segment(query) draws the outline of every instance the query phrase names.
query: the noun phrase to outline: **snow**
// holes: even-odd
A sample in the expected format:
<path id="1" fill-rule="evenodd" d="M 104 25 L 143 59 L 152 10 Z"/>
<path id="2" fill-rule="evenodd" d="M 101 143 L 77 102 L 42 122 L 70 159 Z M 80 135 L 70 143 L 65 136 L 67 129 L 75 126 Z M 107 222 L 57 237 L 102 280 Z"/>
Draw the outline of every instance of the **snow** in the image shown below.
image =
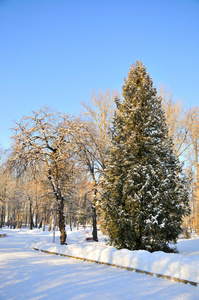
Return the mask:
<path id="1" fill-rule="evenodd" d="M 178 283 L 168 280 L 115 268 L 109 266 L 96 264 L 64 257 L 46 254 L 31 249 L 33 247 L 45 250 L 123 266 L 139 269 L 155 273 L 163 274 L 192 281 L 199 282 L 199 238 L 196 236 L 190 240 L 180 239 L 177 246 L 180 254 L 168 254 L 161 252 L 150 253 L 146 251 L 130 251 L 125 249 L 117 250 L 110 246 L 107 246 L 104 240 L 104 236 L 99 231 L 99 243 L 89 242 L 85 241 L 86 237 L 91 237 L 91 230 L 83 230 L 68 232 L 67 241 L 68 245 L 64 246 L 59 245 L 59 233 L 56 231 L 56 243 L 52 244 L 53 236 L 53 232 L 44 231 L 37 229 L 31 231 L 26 229 L 16 230 L 4 228 L 0 233 L 7 233 L 7 237 L 0 238 L 0 299 L 4 300 L 11 299 L 94 299 L 127 299 L 199 299 L 199 287 Z"/>
<path id="2" fill-rule="evenodd" d="M 67 241 L 68 245 L 64 246 L 59 245 L 59 238 L 57 238 L 57 243 L 53 244 L 49 239 L 50 238 L 40 241 L 32 241 L 28 246 L 48 251 L 82 258 L 111 264 L 138 269 L 158 274 L 174 277 L 199 283 L 199 239 L 185 240 L 179 240 L 178 245 L 181 254 L 168 254 L 160 251 L 151 253 L 145 250 L 131 251 L 126 249 L 118 250 L 111 246 L 106 245 L 103 235 L 99 233 L 99 243 L 89 243 L 85 241 L 86 235 L 83 230 L 79 231 L 69 232 Z M 89 232 L 89 233 L 91 237 L 91 232 Z M 198 245 L 198 251 L 196 250 Z M 189 246 L 185 245 L 189 244 Z"/>

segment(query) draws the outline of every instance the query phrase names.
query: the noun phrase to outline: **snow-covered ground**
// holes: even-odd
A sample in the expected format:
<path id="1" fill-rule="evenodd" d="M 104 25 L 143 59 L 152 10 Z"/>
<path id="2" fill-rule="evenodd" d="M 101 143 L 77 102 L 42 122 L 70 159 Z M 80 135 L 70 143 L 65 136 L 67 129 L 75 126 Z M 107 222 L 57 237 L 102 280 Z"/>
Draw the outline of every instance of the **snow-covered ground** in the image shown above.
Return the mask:
<path id="1" fill-rule="evenodd" d="M 111 267 L 59 256 L 52 256 L 47 254 L 32 250 L 32 246 L 42 249 L 104 262 L 131 267 L 148 271 L 199 282 L 199 239 L 196 237 L 189 240 L 179 240 L 177 247 L 181 254 L 167 254 L 160 252 L 150 253 L 146 251 L 139 251 L 117 250 L 112 247 L 107 246 L 101 233 L 99 231 L 99 243 L 93 243 L 85 242 L 85 238 L 91 236 L 91 231 L 84 232 L 84 230 L 68 232 L 67 246 L 59 246 L 59 232 L 56 232 L 56 239 L 57 243 L 52 244 L 53 233 L 48 231 L 44 232 L 38 229 L 30 231 L 26 229 L 18 230 L 13 230 L 4 228 L 0 233 L 7 233 L 7 237 L 0 238 L 0 299 L 81 299 L 181 299 L 199 299 L 199 287 L 178 283 L 168 280 Z"/>
<path id="2" fill-rule="evenodd" d="M 92 237 L 91 230 L 79 231 L 68 232 L 67 246 L 63 246 L 59 245 L 59 236 L 57 239 L 55 244 L 52 243 L 52 238 L 47 238 L 41 241 L 36 240 L 30 243 L 28 246 L 50 251 L 82 258 L 113 264 L 121 266 L 134 268 L 158 274 L 161 274 L 177 278 L 191 281 L 199 283 L 199 240 L 196 236 L 194 239 L 188 240 L 183 239 L 179 241 L 177 247 L 180 254 L 168 254 L 159 251 L 152 253 L 143 250 L 137 251 L 130 251 L 126 249 L 118 250 L 111 246 L 107 246 L 104 240 L 104 236 L 99 232 L 99 243 L 88 242 L 84 241 L 87 236 Z"/>

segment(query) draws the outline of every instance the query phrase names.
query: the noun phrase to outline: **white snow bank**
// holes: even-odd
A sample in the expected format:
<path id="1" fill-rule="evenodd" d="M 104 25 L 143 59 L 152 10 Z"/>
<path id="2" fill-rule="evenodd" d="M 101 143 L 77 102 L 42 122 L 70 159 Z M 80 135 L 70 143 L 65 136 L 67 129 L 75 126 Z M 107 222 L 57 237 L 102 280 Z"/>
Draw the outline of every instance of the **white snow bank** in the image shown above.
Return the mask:
<path id="1" fill-rule="evenodd" d="M 118 250 L 113 247 L 106 245 L 102 236 L 100 233 L 100 240 L 98 243 L 92 242 L 93 243 L 85 242 L 86 234 L 82 231 L 76 231 L 69 235 L 68 240 L 67 238 L 68 245 L 63 246 L 59 245 L 59 240 L 57 237 L 57 243 L 49 242 L 49 238 L 44 240 L 32 242 L 28 244 L 28 247 L 37 248 L 39 249 L 82 258 L 111 264 L 138 269 L 158 274 L 174 277 L 199 283 L 199 255 L 168 254 L 160 251 L 152 253 L 143 250 L 135 251 L 131 251 L 126 249 Z M 192 242 L 196 242 L 199 248 L 199 239 Z"/>

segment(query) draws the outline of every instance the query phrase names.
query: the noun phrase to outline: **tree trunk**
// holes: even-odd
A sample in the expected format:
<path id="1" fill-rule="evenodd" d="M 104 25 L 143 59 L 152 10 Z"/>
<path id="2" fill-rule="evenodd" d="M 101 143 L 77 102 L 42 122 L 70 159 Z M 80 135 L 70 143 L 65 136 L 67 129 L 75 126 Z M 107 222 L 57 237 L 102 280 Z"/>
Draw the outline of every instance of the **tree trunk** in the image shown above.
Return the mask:
<path id="1" fill-rule="evenodd" d="M 196 167 L 197 177 L 196 188 L 197 204 L 197 224 L 196 233 L 199 234 L 199 166 L 198 157 L 196 157 Z"/>
<path id="2" fill-rule="evenodd" d="M 61 189 L 59 188 L 57 172 L 58 172 L 58 168 L 55 168 L 56 172 L 56 174 L 55 178 L 52 175 L 51 169 L 49 169 L 49 179 L 51 183 L 54 193 L 55 194 L 58 207 L 58 213 L 59 219 L 58 224 L 59 222 L 60 238 L 60 244 L 62 245 L 66 245 L 66 237 L 67 237 L 65 229 L 65 225 L 64 208 L 64 199 L 62 196 Z M 56 178 L 56 180 L 54 179 Z"/>
<path id="3" fill-rule="evenodd" d="M 32 230 L 34 225 L 33 222 L 32 206 L 31 200 L 29 196 L 30 205 L 29 206 L 29 229 Z"/>
<path id="4" fill-rule="evenodd" d="M 77 225 L 75 217 L 73 219 L 73 225 L 75 229 Z"/>
<path id="5" fill-rule="evenodd" d="M 14 209 L 14 212 L 12 220 L 12 226 L 14 230 L 16 227 L 16 214 Z"/>
<path id="6" fill-rule="evenodd" d="M 35 226 L 37 229 L 38 225 L 38 207 L 36 202 L 35 213 Z"/>
<path id="7" fill-rule="evenodd" d="M 39 224 L 39 229 L 43 228 L 42 227 L 43 217 L 42 217 Z"/>
<path id="8" fill-rule="evenodd" d="M 60 203 L 58 208 L 59 220 L 60 237 L 60 243 L 61 245 L 65 245 L 67 244 L 66 241 L 66 237 L 67 237 L 65 229 L 65 225 L 64 208 L 64 201 L 63 199 L 59 199 L 59 203 Z"/>
<path id="9" fill-rule="evenodd" d="M 5 215 L 4 210 L 4 206 L 2 205 L 1 217 L 0 228 L 2 228 L 5 222 Z"/>
<path id="10" fill-rule="evenodd" d="M 96 210 L 95 201 L 96 201 L 97 189 L 95 189 L 94 194 L 94 202 L 92 206 L 92 213 L 93 229 L 93 233 L 92 231 L 93 239 L 94 241 L 98 242 L 97 229 L 97 214 Z"/>
<path id="11" fill-rule="evenodd" d="M 52 225 L 52 217 L 53 217 L 51 212 L 49 223 L 48 231 L 51 231 Z"/>
<path id="12" fill-rule="evenodd" d="M 43 231 L 45 231 L 46 221 L 46 207 L 44 208 L 43 217 Z"/>
<path id="13" fill-rule="evenodd" d="M 97 216 L 95 204 L 93 204 L 92 207 L 92 212 L 93 228 L 93 233 L 92 231 L 93 239 L 94 241 L 98 242 L 97 231 Z"/>
<path id="14" fill-rule="evenodd" d="M 38 228 L 38 213 L 36 211 L 35 218 L 35 227 Z"/>
<path id="15" fill-rule="evenodd" d="M 72 232 L 72 218 L 70 213 L 69 222 L 70 229 Z"/>
<path id="16" fill-rule="evenodd" d="M 17 229 L 21 228 L 20 227 L 20 221 L 21 217 L 20 219 L 20 213 L 18 209 L 17 216 Z"/>
<path id="17" fill-rule="evenodd" d="M 44 217 L 43 222 L 43 231 L 45 231 L 45 229 L 46 221 Z"/>
<path id="18" fill-rule="evenodd" d="M 27 227 L 28 217 L 28 210 L 26 206 L 25 217 L 25 229 Z"/>

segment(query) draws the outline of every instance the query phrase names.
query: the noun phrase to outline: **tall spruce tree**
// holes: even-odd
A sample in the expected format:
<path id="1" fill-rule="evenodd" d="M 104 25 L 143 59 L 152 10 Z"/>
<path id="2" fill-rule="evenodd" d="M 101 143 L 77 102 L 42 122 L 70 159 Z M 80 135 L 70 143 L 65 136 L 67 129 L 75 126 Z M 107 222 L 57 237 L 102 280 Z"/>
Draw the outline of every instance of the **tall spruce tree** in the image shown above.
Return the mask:
<path id="1" fill-rule="evenodd" d="M 102 182 L 102 211 L 104 218 L 104 224 L 110 238 L 110 243 L 117 248 L 126 248 L 131 250 L 144 249 L 152 252 L 160 250 L 167 251 L 172 251 L 167 244 L 170 242 L 175 242 L 181 230 L 182 222 L 182 217 L 189 212 L 188 203 L 188 194 L 187 183 L 182 173 L 181 166 L 174 153 L 172 142 L 168 135 L 168 131 L 164 112 L 162 108 L 161 99 L 158 95 L 151 78 L 142 62 L 138 61 L 130 68 L 128 76 L 125 80 L 123 87 L 123 102 L 117 99 L 116 102 L 117 107 L 114 118 L 112 129 L 111 144 L 109 153 L 107 159 L 107 165 L 104 178 Z"/>

